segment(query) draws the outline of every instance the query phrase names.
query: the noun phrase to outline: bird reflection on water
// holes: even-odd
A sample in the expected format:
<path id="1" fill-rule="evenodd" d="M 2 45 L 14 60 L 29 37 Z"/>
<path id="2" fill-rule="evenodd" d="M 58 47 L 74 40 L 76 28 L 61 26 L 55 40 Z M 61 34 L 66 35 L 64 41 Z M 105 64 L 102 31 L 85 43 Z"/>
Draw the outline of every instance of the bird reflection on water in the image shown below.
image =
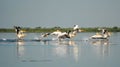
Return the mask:
<path id="1" fill-rule="evenodd" d="M 78 62 L 78 56 L 79 58 L 78 53 L 79 55 L 79 50 L 78 45 L 74 42 L 76 41 L 70 40 L 65 40 L 61 41 L 41 41 L 36 43 L 40 43 L 41 46 L 40 47 L 39 45 L 40 49 L 35 48 L 38 50 L 41 50 L 42 52 L 39 58 L 40 58 L 42 55 L 44 60 L 46 57 L 49 58 L 48 54 L 43 54 L 47 52 L 47 53 L 50 52 L 49 54 L 51 54 L 56 57 L 60 57 L 63 58 L 72 56 L 76 62 L 77 60 Z M 27 57 L 25 56 L 30 56 L 25 54 L 28 54 L 26 53 L 30 51 L 25 48 L 30 48 L 26 46 L 25 46 L 27 42 L 26 43 L 23 41 L 18 41 L 17 44 L 17 55 L 20 61 L 21 59 L 22 63 L 23 61 L 26 62 L 33 62 L 30 60 L 34 60 L 34 62 L 41 62 L 41 60 L 39 59 L 35 60 L 37 59 L 34 59 L 34 57 L 31 59 L 26 59 Z M 36 52 L 35 54 L 40 54 Z M 37 58 L 37 55 L 33 55 L 36 56 Z M 51 47 L 46 47 L 49 46 Z M 27 52 L 25 52 L 26 50 Z M 44 47 L 41 47 L 42 46 Z"/>
<path id="2" fill-rule="evenodd" d="M 41 62 L 41 58 L 43 62 L 45 59 L 45 63 L 47 61 L 50 61 L 54 59 L 53 57 L 59 58 L 63 59 L 61 58 L 73 58 L 74 60 L 74 61 L 78 62 L 78 61 L 80 58 L 81 52 L 83 55 L 85 51 L 83 51 L 87 49 L 82 48 L 82 53 L 81 50 L 81 46 L 84 46 L 82 45 L 78 45 L 79 43 L 79 41 L 71 40 L 64 40 L 60 41 L 57 40 L 53 41 L 47 41 L 33 42 L 37 44 L 35 45 L 39 45 L 36 47 L 32 47 L 34 45 L 29 46 L 31 47 L 33 48 L 30 48 L 34 50 L 27 49 L 30 47 L 24 45 L 28 45 L 27 42 L 22 41 L 18 41 L 17 44 L 17 55 L 19 58 L 21 60 L 25 62 L 33 62 L 34 59 L 34 62 Z M 109 40 L 93 40 L 91 41 L 86 41 L 90 44 L 92 45 L 89 45 L 93 47 L 92 48 L 97 56 L 100 57 L 105 58 L 103 57 L 109 56 Z M 27 59 L 25 58 L 32 57 L 26 54 L 31 53 L 30 51 L 36 52 L 37 53 L 32 53 L 33 58 L 29 59 Z M 36 57 L 40 59 L 35 59 Z M 81 41 L 82 43 L 85 41 Z M 36 51 L 36 49 L 38 50 L 40 51 Z M 43 56 L 42 57 L 42 58 L 39 57 Z M 35 48 L 35 50 L 33 49 Z M 46 59 L 47 57 L 47 60 Z"/>
<path id="3" fill-rule="evenodd" d="M 75 41 L 71 40 L 64 40 L 58 41 L 60 40 L 54 40 L 56 41 L 51 41 L 45 42 L 47 41 L 40 41 L 43 43 L 47 45 L 55 46 L 51 48 L 51 53 L 55 56 L 63 58 L 70 56 L 74 56 L 73 57 L 77 63 L 78 59 L 79 50 L 78 46 Z"/>
<path id="4" fill-rule="evenodd" d="M 95 40 L 91 41 L 91 43 L 94 47 L 95 45 L 95 50 L 93 51 L 97 51 L 95 52 L 99 55 L 97 56 L 102 56 L 103 57 L 108 56 L 110 51 L 109 50 L 109 40 L 105 39 L 101 40 Z"/>
<path id="5" fill-rule="evenodd" d="M 24 45 L 24 41 L 18 41 L 17 44 L 17 55 L 19 58 L 23 56 L 24 56 L 24 52 L 25 50 Z"/>
<path id="6" fill-rule="evenodd" d="M 58 46 L 54 48 L 53 49 L 53 54 L 54 52 L 56 56 L 63 57 L 73 56 L 73 57 L 77 63 L 78 59 L 79 49 L 77 44 L 74 42 L 76 41 L 70 40 L 66 41 L 60 41 L 56 43 Z"/>

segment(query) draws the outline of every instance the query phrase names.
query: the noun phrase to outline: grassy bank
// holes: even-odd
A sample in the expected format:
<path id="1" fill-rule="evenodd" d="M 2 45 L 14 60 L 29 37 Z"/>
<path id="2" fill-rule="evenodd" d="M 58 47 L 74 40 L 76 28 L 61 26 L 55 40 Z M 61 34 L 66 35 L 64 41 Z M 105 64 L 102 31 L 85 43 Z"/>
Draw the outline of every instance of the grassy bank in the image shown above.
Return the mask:
<path id="1" fill-rule="evenodd" d="M 61 28 L 59 27 L 47 28 L 35 27 L 37 28 L 21 28 L 27 32 L 35 33 L 46 32 L 52 32 L 56 30 L 66 31 L 71 30 L 73 29 L 71 28 Z M 85 31 L 83 32 L 98 32 L 98 28 L 100 27 L 97 27 L 93 28 L 80 28 Z M 106 27 L 107 30 L 111 32 L 120 32 L 120 27 L 112 27 L 110 28 Z M 15 31 L 12 27 L 11 29 L 9 28 L 10 29 L 6 28 L 0 28 L 0 32 L 15 32 Z"/>

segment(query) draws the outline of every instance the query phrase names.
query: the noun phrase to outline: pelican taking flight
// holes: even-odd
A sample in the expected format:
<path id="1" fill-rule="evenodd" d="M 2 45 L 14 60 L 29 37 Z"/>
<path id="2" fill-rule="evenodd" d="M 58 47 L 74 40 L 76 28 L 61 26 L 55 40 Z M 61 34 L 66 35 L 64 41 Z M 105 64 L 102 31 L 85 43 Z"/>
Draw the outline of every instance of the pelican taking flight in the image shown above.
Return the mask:
<path id="1" fill-rule="evenodd" d="M 57 30 L 51 33 L 53 35 L 58 35 L 62 33 L 60 30 Z"/>
<path id="2" fill-rule="evenodd" d="M 68 32 L 63 32 L 59 34 L 58 34 L 57 38 L 60 40 L 68 38 L 69 39 L 74 37 L 75 35 L 76 37 L 77 31 L 73 31 L 69 30 Z"/>
<path id="3" fill-rule="evenodd" d="M 14 26 L 16 33 L 16 34 L 19 40 L 20 39 L 21 39 L 25 37 L 25 36 L 24 32 L 26 32 L 20 29 L 22 28 L 18 26 Z"/>
<path id="4" fill-rule="evenodd" d="M 78 25 L 74 25 L 73 30 L 79 30 L 79 26 Z"/>
<path id="5" fill-rule="evenodd" d="M 66 32 L 62 32 L 59 30 L 57 30 L 51 33 L 46 33 L 40 36 L 45 37 L 47 37 L 49 35 L 53 35 L 57 36 L 57 39 L 60 40 L 68 38 L 68 39 L 72 38 L 77 35 L 78 32 L 82 32 L 81 31 L 78 26 L 79 25 L 74 25 L 73 29 Z"/>
<path id="6" fill-rule="evenodd" d="M 77 32 L 83 32 L 83 30 L 79 29 L 79 26 L 78 25 L 74 25 L 73 30 Z"/>

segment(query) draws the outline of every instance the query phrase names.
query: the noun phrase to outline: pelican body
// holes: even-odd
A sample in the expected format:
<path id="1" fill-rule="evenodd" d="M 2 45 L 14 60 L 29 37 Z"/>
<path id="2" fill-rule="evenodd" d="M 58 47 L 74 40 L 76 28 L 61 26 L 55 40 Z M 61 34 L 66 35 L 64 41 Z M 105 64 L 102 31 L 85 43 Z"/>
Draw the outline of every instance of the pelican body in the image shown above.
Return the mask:
<path id="1" fill-rule="evenodd" d="M 74 37 L 75 35 L 76 37 L 77 31 L 73 31 L 69 30 L 68 32 L 62 32 L 58 34 L 57 33 L 57 38 L 60 40 L 68 38 L 69 39 Z"/>
<path id="2" fill-rule="evenodd" d="M 93 39 L 109 39 L 107 38 L 111 36 L 111 33 L 104 29 L 103 28 L 101 33 L 97 33 L 89 38 Z"/>
<path id="3" fill-rule="evenodd" d="M 58 30 L 51 33 L 46 33 L 40 36 L 43 37 L 47 37 L 49 35 L 53 35 L 57 36 L 57 39 L 60 40 L 68 38 L 69 39 L 75 36 L 77 36 L 75 35 L 79 32 L 83 32 L 79 29 L 78 25 L 74 25 L 73 29 L 68 31 L 69 32 L 62 32 Z"/>
<path id="4" fill-rule="evenodd" d="M 26 32 L 20 29 L 22 28 L 18 26 L 14 26 L 16 33 L 16 34 L 18 38 L 19 39 L 23 39 L 24 38 L 26 34 L 23 33 Z"/>
<path id="5" fill-rule="evenodd" d="M 25 32 L 21 30 L 17 35 L 18 39 L 20 39 L 24 38 L 26 34 L 23 33 Z"/>

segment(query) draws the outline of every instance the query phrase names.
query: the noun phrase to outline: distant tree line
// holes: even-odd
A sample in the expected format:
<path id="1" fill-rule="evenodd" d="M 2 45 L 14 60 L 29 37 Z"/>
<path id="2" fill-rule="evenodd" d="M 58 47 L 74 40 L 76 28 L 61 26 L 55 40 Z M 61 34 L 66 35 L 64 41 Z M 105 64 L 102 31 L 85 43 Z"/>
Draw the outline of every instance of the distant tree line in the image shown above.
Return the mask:
<path id="1" fill-rule="evenodd" d="M 111 32 L 120 32 L 120 27 L 114 26 L 116 27 L 102 27 L 103 28 L 104 28 Z M 98 32 L 100 30 L 97 30 L 101 27 L 94 27 L 96 28 L 80 28 L 86 31 L 87 32 Z"/>
<path id="2" fill-rule="evenodd" d="M 72 28 L 65 28 L 57 27 L 47 28 L 43 27 L 45 28 L 40 27 L 30 28 L 31 27 L 24 28 L 26 27 L 22 27 L 22 30 L 26 30 L 24 31 L 33 33 L 36 32 L 34 33 L 46 32 L 52 32 L 57 30 L 64 31 L 72 30 Z M 79 28 L 85 31 L 83 32 L 98 32 L 99 30 L 98 31 L 99 27 L 93 27 L 95 28 L 88 27 L 90 28 Z M 120 27 L 115 26 L 113 27 L 103 27 L 101 28 L 106 28 L 108 31 L 113 32 L 120 32 Z M 0 28 L 0 32 L 15 32 L 14 28 Z"/>

